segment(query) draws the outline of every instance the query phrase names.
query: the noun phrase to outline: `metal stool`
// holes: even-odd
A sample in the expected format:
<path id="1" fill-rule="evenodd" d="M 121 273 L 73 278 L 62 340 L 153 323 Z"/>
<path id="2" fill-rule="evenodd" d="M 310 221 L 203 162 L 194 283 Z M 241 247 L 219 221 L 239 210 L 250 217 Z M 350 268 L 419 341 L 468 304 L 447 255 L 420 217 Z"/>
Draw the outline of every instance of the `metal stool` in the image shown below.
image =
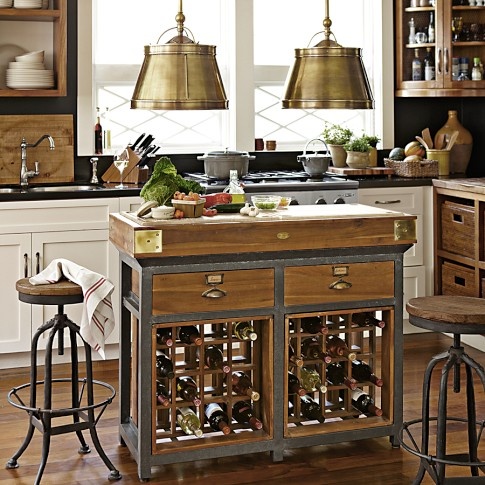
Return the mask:
<path id="1" fill-rule="evenodd" d="M 110 472 L 108 479 L 112 481 L 121 479 L 121 475 L 108 458 L 101 446 L 96 429 L 97 423 L 106 408 L 112 401 L 116 393 L 112 386 L 104 382 L 93 380 L 92 369 L 91 347 L 81 338 L 79 326 L 72 322 L 64 312 L 64 305 L 84 302 L 81 286 L 66 280 L 46 285 L 30 285 L 28 278 L 17 281 L 16 286 L 20 301 L 31 304 L 50 305 L 58 305 L 58 312 L 54 317 L 39 327 L 32 339 L 31 352 L 30 382 L 10 390 L 7 396 L 9 403 L 18 408 L 27 411 L 29 418 L 29 427 L 23 442 L 18 450 L 7 463 L 6 468 L 13 469 L 19 466 L 17 460 L 29 446 L 36 427 L 43 435 L 42 456 L 35 483 L 39 485 L 46 465 L 50 447 L 51 436 L 75 431 L 81 445 L 78 453 L 85 454 L 91 451 L 83 437 L 82 430 L 89 429 L 94 446 Z M 58 355 L 64 355 L 64 328 L 69 328 L 71 348 L 71 378 L 52 378 L 52 348 L 56 333 L 58 338 Z M 56 409 L 52 408 L 52 383 L 71 382 L 71 407 Z M 37 381 L 37 348 L 39 339 L 46 331 L 50 331 L 47 341 L 45 356 L 44 381 Z M 79 378 L 78 366 L 77 335 L 83 340 L 86 358 L 86 378 Z M 110 396 L 98 403 L 94 402 L 94 386 L 107 389 Z M 53 418 L 73 416 L 73 423 L 56 426 L 52 425 Z M 37 389 L 44 386 L 44 397 L 43 408 L 37 404 Z M 30 405 L 24 403 L 20 394 L 23 389 L 29 389 Z M 83 393 L 86 392 L 86 404 L 82 405 Z M 94 413 L 99 407 L 97 417 Z"/>
<path id="2" fill-rule="evenodd" d="M 485 334 L 485 299 L 457 296 L 433 296 L 411 299 L 406 306 L 409 316 L 409 321 L 415 326 L 437 332 L 453 334 L 453 344 L 448 350 L 433 357 L 429 363 L 424 374 L 421 418 L 404 423 L 399 435 L 399 439 L 404 449 L 420 457 L 420 465 L 413 483 L 420 484 L 426 471 L 436 484 L 461 485 L 468 483 L 485 483 L 485 476 L 479 476 L 479 470 L 485 472 L 485 463 L 478 459 L 478 446 L 485 423 L 476 419 L 475 397 L 472 372 L 474 369 L 485 389 L 485 372 L 483 367 L 466 354 L 460 342 L 460 334 Z M 453 368 L 453 392 L 460 393 L 460 364 L 464 364 L 466 372 L 466 418 L 447 416 L 447 398 L 449 373 Z M 446 429 L 448 421 L 467 423 L 468 451 L 460 454 L 446 454 Z M 430 417 L 430 388 L 432 372 L 439 362 L 443 362 L 436 417 Z M 470 467 L 471 477 L 445 478 L 445 469 L 447 465 Z M 436 421 L 436 448 L 434 456 L 429 454 L 429 430 L 431 421 Z M 410 428 L 421 423 L 421 448 L 417 445 Z M 409 445 L 404 442 L 404 431 L 413 445 Z"/>

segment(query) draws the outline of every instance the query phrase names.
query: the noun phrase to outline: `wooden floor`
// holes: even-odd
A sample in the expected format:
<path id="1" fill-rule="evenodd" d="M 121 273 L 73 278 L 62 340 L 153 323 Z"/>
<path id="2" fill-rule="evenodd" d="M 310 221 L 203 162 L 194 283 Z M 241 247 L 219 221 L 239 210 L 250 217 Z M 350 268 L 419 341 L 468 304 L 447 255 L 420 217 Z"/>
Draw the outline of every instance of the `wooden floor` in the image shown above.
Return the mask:
<path id="1" fill-rule="evenodd" d="M 194 485 L 203 484 L 225 485 L 256 484 L 280 484 L 284 483 L 322 485 L 340 484 L 395 485 L 412 483 L 418 464 L 418 458 L 403 450 L 391 448 L 388 438 L 378 438 L 324 446 L 318 446 L 287 451 L 283 462 L 273 463 L 269 454 L 263 453 L 177 464 L 153 468 L 152 483 L 161 483 L 165 485 L 186 484 Z M 53 437 L 49 457 L 42 484 L 108 484 L 108 471 L 96 452 L 81 456 L 77 452 L 79 443 L 73 433 Z M 431 334 L 405 335 L 404 362 L 404 419 L 409 420 L 419 416 L 421 403 L 421 384 L 423 371 L 430 357 L 445 350 L 452 341 L 443 335 Z M 0 371 L 0 462 L 5 464 L 21 443 L 26 430 L 26 413 L 13 407 L 5 400 L 8 390 L 27 381 L 27 370 Z M 108 408 L 98 423 L 98 433 L 105 451 L 123 476 L 120 485 L 139 483 L 136 464 L 127 449 L 119 445 L 117 427 L 117 400 Z M 37 430 L 30 445 L 19 461 L 20 467 L 15 470 L 0 469 L 0 485 L 31 485 L 36 475 L 40 457 L 42 440 Z M 108 382 L 117 387 L 117 361 L 96 363 L 95 379 Z M 459 425 L 452 425 L 447 438 L 452 445 L 466 446 L 466 439 Z M 463 415 L 464 393 L 448 395 L 453 414 Z M 484 417 L 485 401 L 482 389 L 477 385 L 476 399 L 479 419 Z M 449 468 L 448 476 L 461 476 L 469 474 L 468 468 Z M 485 362 L 485 355 L 473 349 L 467 349 L 469 355 L 481 363 Z M 428 484 L 433 482 L 427 476 L 422 483 Z M 92 445 L 88 434 L 85 440 Z M 432 388 L 438 388 L 436 381 Z"/>

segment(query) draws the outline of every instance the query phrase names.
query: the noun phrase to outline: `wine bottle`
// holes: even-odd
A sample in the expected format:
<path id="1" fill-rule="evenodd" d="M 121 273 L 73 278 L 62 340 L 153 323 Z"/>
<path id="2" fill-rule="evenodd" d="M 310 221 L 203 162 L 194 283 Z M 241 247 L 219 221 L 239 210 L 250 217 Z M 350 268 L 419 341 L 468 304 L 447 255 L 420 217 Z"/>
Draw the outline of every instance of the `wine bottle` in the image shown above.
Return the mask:
<path id="1" fill-rule="evenodd" d="M 369 415 L 383 416 L 383 411 L 375 405 L 374 401 L 371 396 L 366 393 L 360 389 L 356 389 L 352 391 L 351 399 L 352 398 L 352 406 L 364 414 Z"/>
<path id="2" fill-rule="evenodd" d="M 323 385 L 319 375 L 316 371 L 307 367 L 302 367 L 300 371 L 300 377 L 301 383 L 304 388 L 307 392 L 312 392 L 319 391 L 323 393 L 327 392 L 327 386 Z"/>
<path id="3" fill-rule="evenodd" d="M 375 326 L 380 328 L 384 328 L 386 324 L 383 320 L 378 319 L 373 315 L 369 312 L 362 312 L 358 313 L 352 313 L 352 322 L 360 327 Z"/>
<path id="4" fill-rule="evenodd" d="M 356 353 L 351 351 L 347 346 L 345 342 L 339 336 L 334 335 L 327 338 L 326 345 L 326 350 L 328 354 L 332 357 L 340 357 L 344 356 L 351 360 L 356 360 Z"/>
<path id="5" fill-rule="evenodd" d="M 216 431 L 222 431 L 222 433 L 226 435 L 230 433 L 231 429 L 228 424 L 229 420 L 227 415 L 218 403 L 211 403 L 206 406 L 205 410 L 205 414 L 207 418 L 209 424 L 212 429 Z"/>
<path id="6" fill-rule="evenodd" d="M 232 414 L 233 418 L 239 423 L 245 424 L 246 423 L 250 425 L 252 429 L 257 430 L 262 429 L 263 425 L 261 421 L 254 416 L 253 409 L 249 401 L 238 401 L 233 405 Z"/>
<path id="7" fill-rule="evenodd" d="M 317 338 L 311 337 L 303 340 L 301 347 L 302 353 L 305 358 L 312 359 L 316 359 L 321 360 L 326 363 L 331 363 L 331 356 L 323 351 L 321 348 L 321 345 Z"/>
<path id="8" fill-rule="evenodd" d="M 338 363 L 332 363 L 326 366 L 326 380 L 331 384 L 337 386 L 344 385 L 353 390 L 356 388 L 356 380 L 347 376 L 343 367 Z"/>
<path id="9" fill-rule="evenodd" d="M 246 395 L 250 397 L 254 401 L 260 400 L 260 395 L 258 392 L 254 391 L 250 377 L 242 371 L 234 371 L 232 374 L 232 391 L 238 395 Z"/>
<path id="10" fill-rule="evenodd" d="M 302 416 L 308 419 L 317 420 L 322 423 L 326 420 L 322 412 L 322 408 L 319 403 L 317 403 L 311 396 L 305 395 L 300 397 L 301 401 L 301 412 Z"/>
<path id="11" fill-rule="evenodd" d="M 300 382 L 300 381 L 296 375 L 291 372 L 288 372 L 288 395 L 292 395 L 296 394 L 300 396 L 305 395 L 307 392 L 304 387 L 303 388 Z"/>
<path id="12" fill-rule="evenodd" d="M 298 367 L 302 367 L 304 363 L 303 359 L 297 356 L 296 355 L 294 350 L 291 344 L 289 344 L 288 349 L 289 362 L 294 365 Z"/>
<path id="13" fill-rule="evenodd" d="M 195 406 L 200 406 L 201 401 L 198 395 L 198 390 L 197 385 L 193 378 L 189 376 L 185 376 L 181 377 L 177 377 L 176 382 L 176 387 L 177 395 L 182 399 L 186 401 L 192 401 Z"/>
<path id="14" fill-rule="evenodd" d="M 428 29 L 428 42 L 430 43 L 434 43 L 435 41 L 435 32 L 434 17 L 434 13 L 432 12 L 430 12 L 429 22 Z"/>
<path id="15" fill-rule="evenodd" d="M 257 340 L 258 335 L 254 330 L 254 328 L 250 321 L 240 321 L 233 324 L 233 333 L 238 339 L 243 341 L 248 340 L 252 341 Z"/>
<path id="16" fill-rule="evenodd" d="M 203 431 L 200 429 L 201 425 L 199 418 L 193 410 L 187 407 L 177 408 L 177 422 L 182 430 L 188 435 L 195 435 L 196 437 L 200 437 L 203 435 Z"/>
<path id="17" fill-rule="evenodd" d="M 173 364 L 171 360 L 161 351 L 157 350 L 156 353 L 156 368 L 157 378 L 167 378 L 171 379 L 175 376 Z"/>
<path id="18" fill-rule="evenodd" d="M 184 326 L 179 327 L 178 336 L 179 340 L 183 343 L 188 345 L 193 344 L 199 346 L 203 344 L 203 339 L 201 338 L 200 333 L 196 326 L 190 325 Z"/>
<path id="19" fill-rule="evenodd" d="M 303 332 L 315 334 L 319 333 L 324 334 L 328 334 L 328 328 L 325 323 L 322 322 L 321 318 L 317 317 L 309 317 L 301 319 L 301 328 Z"/>
<path id="20" fill-rule="evenodd" d="M 96 123 L 94 129 L 94 140 L 95 154 L 102 154 L 103 152 L 103 129 L 100 120 L 99 107 L 97 107 L 97 114 Z"/>
<path id="21" fill-rule="evenodd" d="M 170 406 L 171 403 L 169 394 L 164 384 L 157 380 L 156 383 L 156 399 L 159 404 L 166 407 Z"/>
<path id="22" fill-rule="evenodd" d="M 169 347 L 173 346 L 173 340 L 171 336 L 171 329 L 167 328 L 158 328 L 156 332 L 156 336 L 157 344 L 160 345 L 164 345 Z"/>
<path id="23" fill-rule="evenodd" d="M 225 373 L 230 373 L 230 366 L 224 363 L 224 358 L 222 350 L 218 347 L 214 345 L 210 345 L 205 348 L 204 357 L 204 364 L 210 369 L 221 369 Z"/>
<path id="24" fill-rule="evenodd" d="M 352 361 L 352 377 L 358 381 L 369 381 L 379 387 L 383 387 L 383 380 L 378 377 L 373 373 L 372 369 L 369 364 L 363 361 L 359 360 L 354 360 L 356 361 Z"/>

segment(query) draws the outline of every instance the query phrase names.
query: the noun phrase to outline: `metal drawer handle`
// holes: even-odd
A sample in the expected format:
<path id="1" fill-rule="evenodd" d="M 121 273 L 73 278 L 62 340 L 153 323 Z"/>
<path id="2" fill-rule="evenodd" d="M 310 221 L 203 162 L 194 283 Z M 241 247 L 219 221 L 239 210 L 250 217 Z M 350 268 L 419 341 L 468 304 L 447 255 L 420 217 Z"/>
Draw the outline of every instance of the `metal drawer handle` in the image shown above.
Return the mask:
<path id="1" fill-rule="evenodd" d="M 378 200 L 373 203 L 378 204 L 384 204 L 382 205 L 391 204 L 396 204 L 401 203 L 401 200 L 397 199 L 398 200 L 381 201 Z"/>
<path id="2" fill-rule="evenodd" d="M 221 298 L 227 295 L 227 292 L 221 289 L 215 287 L 207 290 L 203 292 L 201 296 L 207 298 Z"/>
<path id="3" fill-rule="evenodd" d="M 352 283 L 346 281 L 341 278 L 336 281 L 332 283 L 329 285 L 329 289 L 338 290 L 343 290 L 348 289 L 352 287 Z"/>
<path id="4" fill-rule="evenodd" d="M 24 276 L 25 278 L 28 277 L 28 255 L 26 252 L 24 255 Z"/>

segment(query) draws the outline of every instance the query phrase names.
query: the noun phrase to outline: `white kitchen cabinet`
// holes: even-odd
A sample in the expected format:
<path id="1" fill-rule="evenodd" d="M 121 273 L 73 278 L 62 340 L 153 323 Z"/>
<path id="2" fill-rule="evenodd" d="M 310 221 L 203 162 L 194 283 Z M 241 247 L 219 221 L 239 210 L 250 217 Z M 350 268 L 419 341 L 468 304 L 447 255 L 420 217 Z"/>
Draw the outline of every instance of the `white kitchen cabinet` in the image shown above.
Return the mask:
<path id="1" fill-rule="evenodd" d="M 132 197 L 125 197 L 120 199 L 120 203 L 119 208 L 120 212 L 133 212 L 137 210 L 141 205 L 144 201 L 141 197 L 134 196 Z"/>
<path id="2" fill-rule="evenodd" d="M 19 302 L 14 283 L 20 278 L 35 274 L 38 266 L 41 271 L 55 258 L 66 258 L 106 276 L 118 287 L 119 281 L 119 267 L 117 251 L 109 242 L 108 226 L 109 213 L 119 211 L 119 199 L 115 198 L 96 199 L 19 202 L 5 202 L 0 205 L 0 253 L 3 265 L 3 273 L 1 281 L 0 303 L 6 317 L 0 328 L 0 368 L 29 365 L 30 361 L 28 356 L 32 333 L 43 323 L 54 315 L 56 308 L 52 306 L 44 307 Z M 76 322 L 80 322 L 82 307 L 78 305 L 71 305 L 66 309 L 70 318 Z M 115 290 L 112 296 L 115 315 L 119 315 L 119 292 Z M 107 341 L 114 343 L 118 341 L 118 327 Z"/>

